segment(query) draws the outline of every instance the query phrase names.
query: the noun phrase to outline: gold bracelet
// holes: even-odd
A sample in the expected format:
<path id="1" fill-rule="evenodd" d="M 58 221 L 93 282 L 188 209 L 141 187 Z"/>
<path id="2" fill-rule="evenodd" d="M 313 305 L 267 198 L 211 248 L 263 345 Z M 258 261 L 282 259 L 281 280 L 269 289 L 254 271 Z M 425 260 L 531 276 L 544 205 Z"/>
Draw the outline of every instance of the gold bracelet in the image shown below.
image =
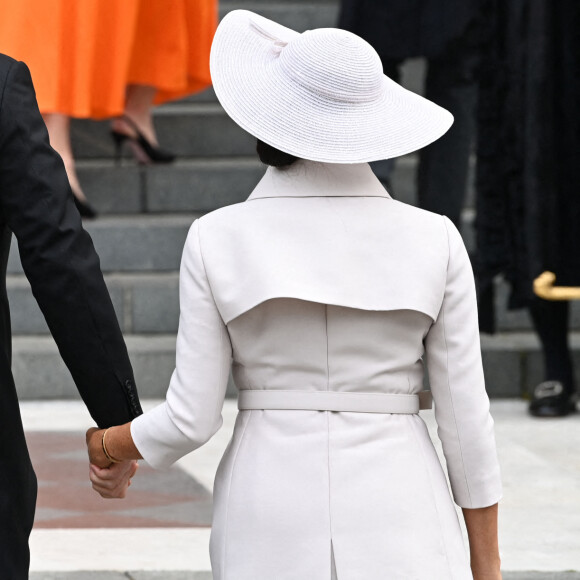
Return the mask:
<path id="1" fill-rule="evenodd" d="M 105 442 L 105 438 L 106 434 L 109 429 L 108 428 L 104 430 L 102 438 L 102 449 L 107 459 L 112 463 L 122 463 L 122 461 L 115 458 L 111 456 L 107 450 Z"/>

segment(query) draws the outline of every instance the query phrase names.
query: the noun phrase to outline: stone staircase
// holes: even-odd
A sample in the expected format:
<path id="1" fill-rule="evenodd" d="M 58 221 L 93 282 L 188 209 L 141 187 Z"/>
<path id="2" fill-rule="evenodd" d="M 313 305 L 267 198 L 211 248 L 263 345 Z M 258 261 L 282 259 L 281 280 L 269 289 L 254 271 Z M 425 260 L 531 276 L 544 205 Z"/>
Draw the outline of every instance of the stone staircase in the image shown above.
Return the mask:
<path id="1" fill-rule="evenodd" d="M 178 322 L 178 271 L 182 248 L 191 222 L 201 214 L 245 199 L 262 175 L 264 168 L 254 154 L 255 140 L 241 130 L 224 114 L 211 89 L 204 93 L 157 109 L 156 120 L 160 142 L 179 155 L 179 161 L 169 166 L 141 167 L 125 156 L 118 164 L 113 156 L 113 147 L 107 122 L 77 121 L 73 123 L 73 139 L 81 182 L 90 200 L 100 212 L 98 220 L 84 224 L 93 238 L 131 356 L 142 397 L 161 397 L 164 393 L 174 365 L 175 334 Z M 8 285 L 13 325 L 13 368 L 21 398 L 66 398 L 76 396 L 76 391 L 32 296 L 13 244 L 9 265 Z M 495 396 L 519 396 L 541 379 L 541 364 L 537 340 L 530 331 L 530 321 L 525 313 L 507 313 L 503 307 L 507 289 L 499 282 L 498 303 L 501 332 L 495 337 L 482 337 L 489 392 Z M 273 2 L 254 0 L 221 2 L 222 13 L 238 7 L 253 10 L 298 30 L 335 25 L 338 9 L 336 0 L 280 0 Z M 415 203 L 414 179 L 417 157 L 411 154 L 399 160 L 393 182 L 396 198 Z M 403 81 L 409 88 L 420 91 L 423 63 L 416 59 L 405 66 Z M 471 187 L 468 205 L 464 213 L 463 234 L 469 248 L 473 248 L 473 192 Z M 574 309 L 574 329 L 580 328 L 580 310 Z M 576 356 L 579 350 L 580 335 L 573 335 Z"/>

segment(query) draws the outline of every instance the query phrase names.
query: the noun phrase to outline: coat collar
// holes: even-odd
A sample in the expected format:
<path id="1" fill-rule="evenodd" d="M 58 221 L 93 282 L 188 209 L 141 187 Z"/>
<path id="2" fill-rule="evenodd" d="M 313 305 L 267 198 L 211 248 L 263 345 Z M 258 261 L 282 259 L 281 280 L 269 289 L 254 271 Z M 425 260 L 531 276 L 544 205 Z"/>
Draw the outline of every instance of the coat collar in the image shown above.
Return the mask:
<path id="1" fill-rule="evenodd" d="M 294 197 L 379 197 L 390 198 L 390 196 L 376 177 L 367 163 L 355 164 L 331 164 L 300 160 L 284 170 L 269 167 L 263 177 L 249 197 L 247 201 L 263 198 Z"/>

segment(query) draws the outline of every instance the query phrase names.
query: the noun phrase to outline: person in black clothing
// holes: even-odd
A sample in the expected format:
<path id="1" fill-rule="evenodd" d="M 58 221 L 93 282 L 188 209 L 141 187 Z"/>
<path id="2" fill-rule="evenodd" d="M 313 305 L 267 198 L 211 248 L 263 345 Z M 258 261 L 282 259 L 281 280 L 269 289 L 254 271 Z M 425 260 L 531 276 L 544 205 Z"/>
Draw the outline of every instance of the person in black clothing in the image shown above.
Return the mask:
<path id="1" fill-rule="evenodd" d="M 11 329 L 5 277 L 12 232 L 17 239 L 23 268 L 61 354 L 95 422 L 102 427 L 125 423 L 142 413 L 126 348 L 100 268 L 99 260 L 89 236 L 82 228 L 62 160 L 50 146 L 46 128 L 39 112 L 27 65 L 0 54 L 0 575 L 1 579 L 22 580 L 28 578 L 29 559 L 28 538 L 33 524 L 37 485 L 26 445 L 11 368 Z M 110 469 L 113 477 L 118 478 L 120 496 L 135 468 L 135 464 L 127 463 Z"/>
<path id="2" fill-rule="evenodd" d="M 364 38 L 375 48 L 382 60 L 385 74 L 399 83 L 399 67 L 406 58 L 425 57 L 428 63 L 425 90 L 425 97 L 454 114 L 455 121 L 448 133 L 436 142 L 421 150 L 418 177 L 418 199 L 420 207 L 448 216 L 460 229 L 461 213 L 465 199 L 470 153 L 474 132 L 477 89 L 476 69 L 479 57 L 478 17 L 481 0 L 342 0 L 339 26 Z M 373 164 L 378 176 L 389 187 L 392 160 Z"/>
<path id="3" fill-rule="evenodd" d="M 480 94 L 478 118 L 477 221 L 477 254 L 476 265 L 480 302 L 480 328 L 491 333 L 495 330 L 493 284 L 494 276 L 502 274 L 511 287 L 508 309 L 528 308 L 542 347 L 544 362 L 544 381 L 534 387 L 529 410 L 535 416 L 564 416 L 575 410 L 575 386 L 573 363 L 568 343 L 569 303 L 544 300 L 534 295 L 532 281 L 546 270 L 555 273 L 557 286 L 580 286 L 580 180 L 578 170 L 580 166 L 580 37 L 580 4 L 575 0 L 514 0 L 510 2 L 486 0 L 483 16 L 486 27 L 480 74 Z"/>

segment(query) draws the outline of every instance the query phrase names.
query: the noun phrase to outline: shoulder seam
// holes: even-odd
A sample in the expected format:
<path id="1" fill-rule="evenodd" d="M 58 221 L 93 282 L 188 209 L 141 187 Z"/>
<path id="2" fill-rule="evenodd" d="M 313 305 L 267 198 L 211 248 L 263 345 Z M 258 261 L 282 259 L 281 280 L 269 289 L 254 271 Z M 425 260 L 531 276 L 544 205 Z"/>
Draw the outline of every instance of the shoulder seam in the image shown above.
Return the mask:
<path id="1" fill-rule="evenodd" d="M 472 505 L 471 493 L 468 476 L 465 467 L 466 463 L 464 457 L 463 447 L 457 424 L 457 416 L 454 403 L 453 394 L 449 380 L 449 352 L 447 336 L 447 328 L 445 322 L 445 304 L 443 299 L 441 310 L 442 320 L 443 337 L 445 343 L 446 355 L 447 385 L 455 429 L 457 435 L 457 439 L 465 483 L 465 487 L 470 505 Z M 446 232 L 448 244 L 448 260 L 446 277 L 445 290 L 447 289 L 447 279 L 449 272 L 449 267 L 451 259 L 451 252 L 449 230 L 447 224 L 447 220 L 446 216 L 442 216 L 444 227 Z M 445 291 L 444 292 L 444 299 L 445 297 Z"/>
<path id="2" fill-rule="evenodd" d="M 201 240 L 201 236 L 200 217 L 193 224 L 197 223 L 197 239 L 199 251 L 200 258 L 204 273 L 212 299 L 214 303 L 219 314 L 223 322 L 223 316 L 219 310 L 208 274 L 203 253 Z"/>

